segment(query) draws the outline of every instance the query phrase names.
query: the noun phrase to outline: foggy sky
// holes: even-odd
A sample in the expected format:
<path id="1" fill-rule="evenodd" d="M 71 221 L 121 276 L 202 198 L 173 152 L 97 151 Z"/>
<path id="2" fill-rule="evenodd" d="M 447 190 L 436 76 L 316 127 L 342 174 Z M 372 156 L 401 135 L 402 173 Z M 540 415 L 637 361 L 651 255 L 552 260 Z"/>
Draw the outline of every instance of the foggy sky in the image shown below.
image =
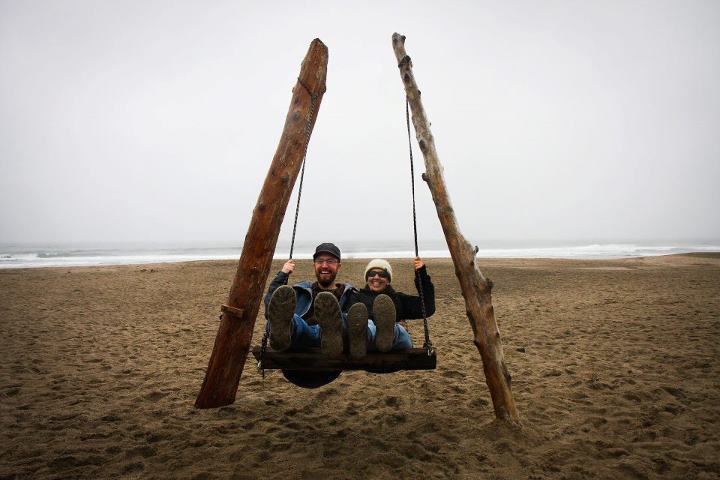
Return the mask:
<path id="1" fill-rule="evenodd" d="M 242 241 L 263 180 L 278 143 L 301 62 L 313 37 L 319 38 L 330 48 L 327 89 L 310 144 L 298 233 L 299 239 L 412 239 L 410 180 L 404 114 L 404 92 L 391 45 L 392 32 L 404 33 L 461 231 L 476 244 L 489 239 L 618 241 L 720 239 L 720 165 L 720 3 L 713 1 L 668 1 L 386 2 L 348 2 L 132 1 L 0 1 L 0 242 L 149 241 Z M 416 181 L 420 238 L 443 237 L 426 185 Z M 280 238 L 289 238 L 294 202 L 292 197 Z M 416 171 L 424 171 L 421 152 L 415 147 Z"/>

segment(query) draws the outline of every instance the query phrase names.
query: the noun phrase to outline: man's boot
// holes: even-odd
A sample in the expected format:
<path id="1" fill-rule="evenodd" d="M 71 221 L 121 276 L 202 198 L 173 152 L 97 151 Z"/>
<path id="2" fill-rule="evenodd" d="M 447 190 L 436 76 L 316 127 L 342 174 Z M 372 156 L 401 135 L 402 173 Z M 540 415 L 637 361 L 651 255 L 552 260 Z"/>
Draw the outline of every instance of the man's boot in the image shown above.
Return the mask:
<path id="1" fill-rule="evenodd" d="M 340 307 L 335 295 L 329 292 L 320 292 L 316 297 L 313 305 L 315 318 L 321 329 L 321 349 L 323 354 L 330 356 L 337 356 L 343 353 L 342 325 Z"/>
<path id="2" fill-rule="evenodd" d="M 289 349 L 291 345 L 292 321 L 296 304 L 296 296 L 293 288 L 286 285 L 276 289 L 272 296 L 268 306 L 268 316 L 270 327 L 270 346 L 273 350 L 282 351 Z"/>

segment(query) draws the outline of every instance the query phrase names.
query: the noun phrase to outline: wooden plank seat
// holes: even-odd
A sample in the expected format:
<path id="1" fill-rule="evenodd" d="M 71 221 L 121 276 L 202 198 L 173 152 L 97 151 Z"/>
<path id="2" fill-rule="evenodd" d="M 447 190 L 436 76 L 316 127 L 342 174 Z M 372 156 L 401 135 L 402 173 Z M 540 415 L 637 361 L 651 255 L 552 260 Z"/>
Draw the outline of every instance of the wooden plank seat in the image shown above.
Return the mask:
<path id="1" fill-rule="evenodd" d="M 353 370 L 363 370 L 375 373 L 388 373 L 403 370 L 432 370 L 436 368 L 437 358 L 434 349 L 429 356 L 426 349 L 420 348 L 383 353 L 371 352 L 362 358 L 354 359 L 347 354 L 335 357 L 330 357 L 322 354 L 319 349 L 311 349 L 300 351 L 293 351 L 277 352 L 268 348 L 265 352 L 263 360 L 263 368 L 310 372 Z M 251 350 L 255 358 L 259 361 L 261 348 L 255 347 Z"/>

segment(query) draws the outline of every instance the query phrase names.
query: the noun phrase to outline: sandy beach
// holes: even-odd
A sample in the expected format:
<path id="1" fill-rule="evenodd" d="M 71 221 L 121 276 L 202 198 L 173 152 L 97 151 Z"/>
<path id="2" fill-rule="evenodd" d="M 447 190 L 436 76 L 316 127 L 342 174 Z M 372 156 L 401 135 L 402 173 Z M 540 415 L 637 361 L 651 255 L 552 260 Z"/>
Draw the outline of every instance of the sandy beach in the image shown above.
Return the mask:
<path id="1" fill-rule="evenodd" d="M 234 405 L 208 411 L 193 408 L 215 338 L 219 306 L 226 300 L 237 262 L 233 261 L 103 267 L 0 270 L 0 478 L 113 478 L 444 479 L 720 479 L 720 254 L 701 254 L 619 260 L 585 261 L 541 260 L 480 260 L 482 271 L 495 282 L 494 304 L 514 393 L 523 422 L 522 429 L 497 423 L 451 261 L 444 259 L 427 260 L 437 292 L 437 312 L 431 319 L 432 338 L 438 350 L 438 370 L 383 375 L 346 371 L 334 383 L 315 390 L 298 389 L 273 370 L 263 380 L 249 356 Z M 410 291 L 412 276 L 410 259 L 392 261 L 398 290 Z M 345 261 L 338 280 L 360 285 L 364 260 Z M 294 280 L 311 277 L 310 261 L 300 261 Z M 410 325 L 414 340 L 422 343 L 422 322 Z M 255 330 L 255 343 L 264 324 L 262 309 Z"/>

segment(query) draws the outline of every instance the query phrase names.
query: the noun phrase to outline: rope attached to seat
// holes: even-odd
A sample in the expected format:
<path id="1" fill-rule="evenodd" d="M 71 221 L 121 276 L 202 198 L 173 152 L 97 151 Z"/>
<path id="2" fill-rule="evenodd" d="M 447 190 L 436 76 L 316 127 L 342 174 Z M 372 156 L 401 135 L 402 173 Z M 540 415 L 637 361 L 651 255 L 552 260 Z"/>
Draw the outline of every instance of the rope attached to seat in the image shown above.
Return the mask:
<path id="1" fill-rule="evenodd" d="M 414 164 L 412 146 L 410 124 L 410 116 L 409 101 L 406 96 L 406 122 L 408 138 L 410 164 L 411 180 L 412 202 L 413 227 L 414 237 L 415 256 L 419 257 L 417 226 L 416 213 L 414 172 Z M 434 350 L 430 339 L 429 328 L 426 312 L 423 284 L 419 271 L 415 269 L 415 275 L 419 286 L 418 290 L 421 302 L 421 307 L 423 318 L 425 340 L 424 347 L 430 356 Z"/>
<path id="2" fill-rule="evenodd" d="M 293 253 L 297 227 L 303 185 L 307 151 L 311 134 L 312 124 L 315 111 L 315 103 L 318 96 L 316 93 L 312 93 L 304 83 L 298 77 L 298 82 L 307 92 L 310 96 L 311 103 L 310 104 L 309 114 L 305 126 L 305 138 L 300 180 L 292 233 L 289 255 L 289 259 L 293 259 Z"/>
<path id="3" fill-rule="evenodd" d="M 289 255 L 289 259 L 293 258 L 294 245 L 296 234 L 303 185 L 307 151 L 309 143 L 315 111 L 315 104 L 319 94 L 311 92 L 299 77 L 298 82 L 310 96 L 310 106 L 305 128 L 305 139 L 304 144 L 300 179 L 294 219 Z M 263 364 L 264 355 L 267 349 L 269 338 L 267 331 L 267 323 L 261 343 L 261 349 L 260 358 L 256 366 L 260 371 L 263 379 L 265 375 Z"/>

